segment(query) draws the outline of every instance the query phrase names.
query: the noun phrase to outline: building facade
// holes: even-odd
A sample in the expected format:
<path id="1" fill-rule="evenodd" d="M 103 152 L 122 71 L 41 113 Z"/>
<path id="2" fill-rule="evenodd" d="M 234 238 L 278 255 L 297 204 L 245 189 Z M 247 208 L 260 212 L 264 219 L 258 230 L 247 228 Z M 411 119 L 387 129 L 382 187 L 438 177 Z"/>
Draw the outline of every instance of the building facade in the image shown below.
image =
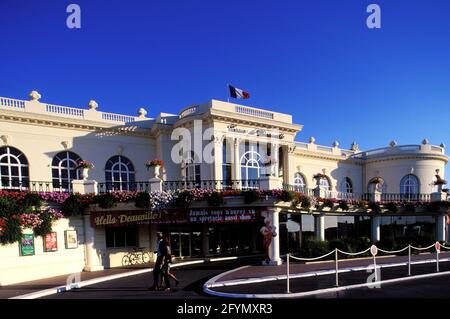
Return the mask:
<path id="1" fill-rule="evenodd" d="M 152 119 L 142 107 L 136 116 L 131 116 L 102 112 L 92 99 L 84 109 L 41 102 L 40 93 L 32 91 L 29 100 L 0 98 L 0 147 L 1 189 L 15 191 L 78 193 L 97 193 L 141 191 L 174 191 L 182 189 L 246 190 L 251 189 L 283 189 L 297 191 L 313 197 L 352 200 L 427 202 L 439 195 L 439 200 L 447 200 L 446 195 L 436 183 L 436 178 L 443 178 L 448 158 L 445 154 L 445 145 L 432 145 L 426 139 L 417 145 L 398 145 L 394 140 L 387 147 L 366 151 L 360 150 L 355 142 L 349 149 L 342 149 L 337 141 L 330 146 L 317 145 L 312 136 L 307 144 L 295 141 L 303 126 L 294 123 L 291 115 L 215 100 L 202 104 L 188 106 L 177 114 L 159 113 Z M 53 228 L 59 244 L 56 251 L 45 252 L 43 239 L 35 238 L 33 256 L 21 256 L 17 243 L 0 246 L 0 285 L 50 276 L 123 265 L 124 258 L 137 246 L 153 253 L 155 247 L 157 230 L 170 234 L 174 254 L 178 257 L 262 252 L 260 230 L 264 217 L 277 216 L 273 223 L 279 225 L 278 212 L 288 212 L 289 208 L 270 203 L 249 205 L 237 200 L 230 200 L 215 209 L 230 217 L 220 223 L 212 220 L 213 210 L 205 204 L 191 205 L 188 218 L 180 216 L 179 220 L 169 222 L 163 218 L 142 223 L 127 222 L 125 227 L 119 223 L 111 223 L 108 228 L 99 221 L 108 216 L 144 216 L 145 211 L 127 203 L 107 210 L 91 205 L 84 216 L 67 217 L 57 221 Z M 300 220 L 283 220 L 288 232 L 310 232 L 323 239 L 339 236 L 328 230 L 339 229 L 338 224 L 355 223 L 356 217 L 331 214 L 316 216 L 299 213 Z M 446 224 L 430 213 L 402 218 L 405 225 L 422 219 L 436 224 L 436 236 L 446 240 Z M 84 159 L 95 164 L 87 179 L 77 166 Z M 147 168 L 146 161 L 160 158 L 164 163 L 159 172 Z M 248 216 L 247 222 L 234 222 L 243 215 Z M 68 241 L 75 234 L 76 245 L 69 245 Z M 279 259 L 279 241 L 273 247 Z M 391 223 L 380 218 L 375 224 Z M 300 230 L 288 230 L 296 225 L 301 225 Z M 372 234 L 373 238 L 379 240 L 380 234 Z"/>

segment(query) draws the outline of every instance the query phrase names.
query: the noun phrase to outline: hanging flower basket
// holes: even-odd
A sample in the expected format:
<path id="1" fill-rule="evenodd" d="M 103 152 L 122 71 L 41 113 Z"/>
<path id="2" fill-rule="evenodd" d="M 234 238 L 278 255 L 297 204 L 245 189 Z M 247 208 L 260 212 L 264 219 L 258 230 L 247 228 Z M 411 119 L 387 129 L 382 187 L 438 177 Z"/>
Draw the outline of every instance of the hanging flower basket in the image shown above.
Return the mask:
<path id="1" fill-rule="evenodd" d="M 438 175 L 436 175 L 436 181 L 433 182 L 433 185 L 442 185 L 447 184 L 447 181 L 443 179 Z"/>
<path id="2" fill-rule="evenodd" d="M 373 184 L 378 184 L 383 182 L 383 179 L 381 177 L 377 177 L 373 179 L 368 183 Z"/>
<path id="3" fill-rule="evenodd" d="M 88 161 L 82 161 L 78 162 L 77 168 L 88 169 L 93 169 L 95 167 L 93 163 Z"/>
<path id="4" fill-rule="evenodd" d="M 158 166 L 163 166 L 164 164 L 163 160 L 159 159 L 154 159 L 150 161 L 149 161 L 145 164 L 147 168 Z"/>

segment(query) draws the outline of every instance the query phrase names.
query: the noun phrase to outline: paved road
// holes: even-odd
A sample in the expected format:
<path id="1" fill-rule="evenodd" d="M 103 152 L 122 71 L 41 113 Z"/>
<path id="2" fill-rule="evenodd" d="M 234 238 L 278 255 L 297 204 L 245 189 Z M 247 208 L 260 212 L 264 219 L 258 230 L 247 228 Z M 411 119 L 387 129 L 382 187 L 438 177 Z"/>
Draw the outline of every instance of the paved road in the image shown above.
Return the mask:
<path id="1" fill-rule="evenodd" d="M 173 272 L 181 281 L 180 285 L 171 292 L 157 291 L 148 291 L 147 289 L 153 282 L 152 273 L 148 273 L 104 282 L 74 290 L 45 297 L 42 299 L 136 299 L 201 299 L 206 298 L 210 299 L 215 297 L 203 293 L 203 284 L 209 279 L 228 270 L 254 263 L 261 258 L 246 258 L 237 260 L 199 264 L 174 268 Z"/>

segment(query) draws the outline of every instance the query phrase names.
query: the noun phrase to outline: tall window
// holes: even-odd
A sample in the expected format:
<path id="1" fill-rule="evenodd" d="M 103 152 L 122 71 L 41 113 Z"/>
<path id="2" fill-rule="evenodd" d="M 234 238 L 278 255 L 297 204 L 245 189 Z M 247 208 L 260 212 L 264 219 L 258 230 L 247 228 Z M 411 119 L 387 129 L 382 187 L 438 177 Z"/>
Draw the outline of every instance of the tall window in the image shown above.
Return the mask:
<path id="1" fill-rule="evenodd" d="M 201 181 L 201 177 L 200 164 L 196 160 L 196 156 L 194 152 L 195 151 L 191 151 L 186 161 L 185 172 L 186 181 L 194 182 L 200 186 Z"/>
<path id="2" fill-rule="evenodd" d="M 344 193 L 353 193 L 353 185 L 351 179 L 349 177 L 345 177 L 342 182 L 341 187 L 341 192 Z"/>
<path id="3" fill-rule="evenodd" d="M 106 162 L 105 169 L 105 177 L 106 185 L 108 190 L 135 190 L 133 183 L 135 181 L 135 172 L 134 167 L 131 161 L 127 158 L 123 156 L 113 156 Z"/>
<path id="4" fill-rule="evenodd" d="M 331 191 L 331 184 L 329 179 L 327 178 L 329 177 L 324 177 L 320 178 L 320 186 L 326 190 L 329 191 Z"/>
<path id="5" fill-rule="evenodd" d="M 72 187 L 71 182 L 72 180 L 79 179 L 79 172 L 77 168 L 78 163 L 82 160 L 78 155 L 69 151 L 59 153 L 53 158 L 52 165 L 52 170 L 53 188 L 60 189 L 64 191 L 71 191 Z"/>
<path id="6" fill-rule="evenodd" d="M 301 173 L 297 172 L 294 176 L 294 187 L 295 191 L 301 192 L 305 192 L 306 190 L 306 182 L 304 177 Z"/>
<path id="7" fill-rule="evenodd" d="M 415 175 L 409 174 L 402 178 L 402 179 L 400 183 L 400 193 L 403 195 L 414 195 L 419 193 L 419 181 L 418 179 Z"/>
<path id="8" fill-rule="evenodd" d="M 260 176 L 262 164 L 260 154 L 257 152 L 252 150 L 245 153 L 244 154 L 241 158 L 241 176 L 242 180 L 255 180 L 259 178 Z"/>
<path id="9" fill-rule="evenodd" d="M 225 186 L 229 186 L 230 183 L 232 179 L 232 162 L 227 147 L 227 141 L 228 140 L 224 139 L 222 147 L 222 178 L 225 182 Z"/>
<path id="10" fill-rule="evenodd" d="M 19 150 L 13 147 L 5 146 L 0 148 L 0 166 L 1 188 L 19 189 L 23 187 L 26 188 L 29 186 L 29 172 L 28 161 L 24 154 Z"/>

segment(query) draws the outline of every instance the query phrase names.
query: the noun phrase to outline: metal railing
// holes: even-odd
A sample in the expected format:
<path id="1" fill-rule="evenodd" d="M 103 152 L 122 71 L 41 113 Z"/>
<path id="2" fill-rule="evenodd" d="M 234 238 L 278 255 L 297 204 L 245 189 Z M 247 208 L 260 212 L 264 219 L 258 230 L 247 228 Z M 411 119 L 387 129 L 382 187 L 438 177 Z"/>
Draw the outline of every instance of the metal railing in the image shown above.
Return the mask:
<path id="1" fill-rule="evenodd" d="M 101 194 L 110 192 L 121 191 L 130 191 L 145 192 L 149 192 L 150 190 L 150 183 L 147 181 L 135 181 L 133 182 L 106 182 L 98 183 L 98 193 Z"/>
<path id="2" fill-rule="evenodd" d="M 168 190 L 199 189 L 222 190 L 230 190 L 237 189 L 235 190 L 258 189 L 259 187 L 259 180 L 255 179 L 249 180 L 210 180 L 188 181 L 163 181 L 163 190 L 167 191 Z"/>
<path id="3" fill-rule="evenodd" d="M 70 189 L 62 186 L 62 184 L 49 181 L 32 181 L 25 179 L 15 179 L 9 180 L 5 179 L 1 179 L 0 186 L 0 190 L 22 191 L 41 192 L 49 193 L 50 192 L 70 192 Z"/>
<path id="4" fill-rule="evenodd" d="M 419 193 L 381 193 L 379 199 L 372 193 L 339 192 L 337 191 L 322 191 L 322 198 L 342 200 L 362 200 L 369 201 L 392 202 L 431 202 L 431 194 Z M 316 189 L 295 185 L 283 184 L 283 190 L 294 191 L 299 192 L 309 196 L 313 196 L 317 193 Z"/>

